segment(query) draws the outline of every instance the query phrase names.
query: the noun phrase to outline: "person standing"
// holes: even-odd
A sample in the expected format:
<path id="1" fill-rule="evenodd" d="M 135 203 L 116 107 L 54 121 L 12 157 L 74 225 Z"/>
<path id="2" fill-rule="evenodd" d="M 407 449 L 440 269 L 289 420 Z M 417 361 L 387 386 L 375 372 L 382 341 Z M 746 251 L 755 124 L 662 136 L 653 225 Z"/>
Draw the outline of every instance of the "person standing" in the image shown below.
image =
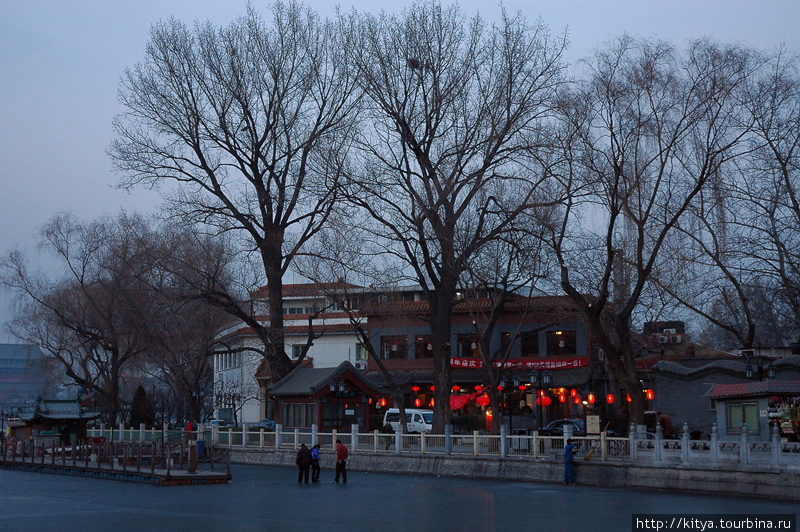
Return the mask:
<path id="1" fill-rule="evenodd" d="M 309 470 L 312 464 L 312 453 L 304 443 L 302 443 L 297 455 L 296 462 L 299 469 L 298 478 L 298 484 L 304 481 L 307 485 L 309 482 Z"/>
<path id="2" fill-rule="evenodd" d="M 657 414 L 658 422 L 662 428 L 662 437 L 668 439 L 673 437 L 675 432 L 675 428 L 669 416 L 659 411 Z"/>
<path id="3" fill-rule="evenodd" d="M 574 457 L 576 445 L 572 439 L 568 439 L 564 448 L 564 463 L 565 467 L 564 476 L 564 484 L 567 485 L 574 482 Z"/>
<path id="4" fill-rule="evenodd" d="M 312 447 L 311 451 L 312 463 L 311 461 L 312 475 L 312 483 L 318 483 L 321 469 L 319 464 L 320 456 L 319 452 L 320 448 L 320 444 L 316 444 Z"/>
<path id="5" fill-rule="evenodd" d="M 348 451 L 345 445 L 341 442 L 340 438 L 336 440 L 337 445 L 336 456 L 336 469 L 334 483 L 339 483 L 340 474 L 341 475 L 343 483 L 347 483 L 347 478 L 346 463 L 348 456 Z"/>

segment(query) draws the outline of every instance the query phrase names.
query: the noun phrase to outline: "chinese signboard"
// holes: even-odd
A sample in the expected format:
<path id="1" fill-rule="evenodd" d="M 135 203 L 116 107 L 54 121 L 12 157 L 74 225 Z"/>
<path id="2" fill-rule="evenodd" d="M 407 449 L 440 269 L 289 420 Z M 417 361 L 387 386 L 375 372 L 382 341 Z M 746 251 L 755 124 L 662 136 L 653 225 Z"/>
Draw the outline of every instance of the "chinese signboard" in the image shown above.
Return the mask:
<path id="1" fill-rule="evenodd" d="M 550 370 L 569 369 L 589 366 L 587 357 L 580 358 L 575 358 L 555 359 L 551 358 L 527 359 L 510 359 L 503 364 L 497 363 L 498 368 L 502 365 L 507 368 L 530 369 L 545 369 Z M 483 360 L 479 358 L 451 358 L 451 367 L 456 368 L 472 368 L 479 369 L 483 367 Z"/>

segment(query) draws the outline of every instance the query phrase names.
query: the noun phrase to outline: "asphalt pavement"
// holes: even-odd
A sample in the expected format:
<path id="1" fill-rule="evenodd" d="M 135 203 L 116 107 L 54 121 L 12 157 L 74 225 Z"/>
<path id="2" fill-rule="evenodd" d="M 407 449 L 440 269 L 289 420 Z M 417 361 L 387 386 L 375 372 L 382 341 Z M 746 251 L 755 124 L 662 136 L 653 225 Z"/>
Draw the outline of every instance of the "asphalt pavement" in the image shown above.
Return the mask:
<path id="1" fill-rule="evenodd" d="M 587 486 L 460 479 L 393 474 L 349 472 L 348 484 L 332 484 L 333 470 L 323 470 L 321 484 L 298 485 L 296 469 L 291 468 L 232 465 L 233 482 L 227 485 L 160 487 L 143 484 L 16 471 L 0 470 L 0 530 L 113 531 L 203 531 L 207 530 L 244 531 L 453 531 L 632 531 L 632 515 L 677 512 L 692 514 L 758 515 L 797 514 L 800 510 L 796 504 L 747 498 L 652 491 L 597 488 Z"/>

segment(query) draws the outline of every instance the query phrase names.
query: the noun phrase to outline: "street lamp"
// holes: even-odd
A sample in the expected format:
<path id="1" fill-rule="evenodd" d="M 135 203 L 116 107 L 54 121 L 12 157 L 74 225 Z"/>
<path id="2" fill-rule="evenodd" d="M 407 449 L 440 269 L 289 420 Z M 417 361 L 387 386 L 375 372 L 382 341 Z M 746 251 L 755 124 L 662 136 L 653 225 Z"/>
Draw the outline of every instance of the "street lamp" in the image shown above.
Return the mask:
<path id="1" fill-rule="evenodd" d="M 751 359 L 755 359 L 757 366 L 757 373 L 759 381 L 763 381 L 764 369 L 764 359 L 766 358 L 761 355 L 755 355 L 753 350 L 742 350 L 741 354 L 747 358 L 747 363 L 745 367 L 745 375 L 747 379 L 753 379 L 756 369 L 751 362 Z M 774 379 L 776 375 L 776 370 L 773 364 L 771 362 L 767 365 L 766 370 L 767 378 Z"/>
<path id="2" fill-rule="evenodd" d="M 542 399 L 540 391 L 544 388 L 549 388 L 552 384 L 552 375 L 549 371 L 533 368 L 530 373 L 531 386 L 537 390 L 536 401 L 538 405 L 539 415 L 539 429 L 542 429 Z"/>

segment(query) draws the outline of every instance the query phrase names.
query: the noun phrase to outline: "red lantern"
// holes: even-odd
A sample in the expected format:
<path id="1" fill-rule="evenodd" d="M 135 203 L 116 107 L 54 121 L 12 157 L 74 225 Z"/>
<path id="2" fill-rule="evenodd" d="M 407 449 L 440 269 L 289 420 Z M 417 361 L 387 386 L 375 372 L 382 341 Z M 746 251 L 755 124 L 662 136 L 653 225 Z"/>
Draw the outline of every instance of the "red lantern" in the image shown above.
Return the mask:
<path id="1" fill-rule="evenodd" d="M 489 396 L 485 393 L 484 394 L 480 396 L 476 399 L 476 403 L 480 406 L 483 407 L 487 406 L 490 402 L 490 400 Z"/>
<path id="2" fill-rule="evenodd" d="M 587 395 L 587 400 L 589 404 L 594 404 L 595 402 L 595 395 L 591 393 Z"/>
<path id="3" fill-rule="evenodd" d="M 369 401 L 370 406 L 373 402 L 373 400 L 370 396 Z"/>
<path id="4" fill-rule="evenodd" d="M 412 386 L 412 391 L 416 393 L 417 392 L 420 390 L 420 387 L 415 385 L 416 386 Z"/>
<path id="5" fill-rule="evenodd" d="M 607 403 L 609 404 L 613 404 L 614 402 L 614 395 L 612 394 L 608 394 L 607 397 Z"/>
<path id="6" fill-rule="evenodd" d="M 419 408 L 421 405 L 421 400 L 418 398 L 416 398 L 415 401 L 415 406 Z"/>
<path id="7" fill-rule="evenodd" d="M 519 389 L 523 391 L 527 389 L 527 386 L 525 385 L 521 385 L 520 384 Z"/>
<path id="8" fill-rule="evenodd" d="M 537 398 L 536 403 L 537 405 L 546 407 L 550 405 L 551 401 L 550 397 L 544 396 Z"/>
<path id="9" fill-rule="evenodd" d="M 429 404 L 430 407 L 433 407 L 434 405 L 434 400 L 432 397 Z"/>
<path id="10" fill-rule="evenodd" d="M 386 405 L 386 400 L 385 398 L 381 398 L 380 402 L 380 406 L 383 407 L 387 406 Z"/>
<path id="11" fill-rule="evenodd" d="M 581 404 L 581 398 L 579 395 L 575 395 L 574 398 L 574 403 L 577 405 Z"/>
<path id="12" fill-rule="evenodd" d="M 479 391 L 483 389 L 483 386 L 481 385 L 475 385 L 474 388 L 476 391 Z"/>
<path id="13" fill-rule="evenodd" d="M 430 389 L 432 392 L 435 391 L 435 387 L 433 384 L 430 388 Z"/>
<path id="14" fill-rule="evenodd" d="M 632 400 L 630 394 L 627 394 L 627 400 L 629 403 L 633 401 Z"/>
<path id="15" fill-rule="evenodd" d="M 654 393 L 652 389 L 648 389 L 644 391 L 646 392 L 646 398 L 649 400 L 653 400 L 654 396 Z"/>
<path id="16" fill-rule="evenodd" d="M 570 392 L 571 397 L 576 397 L 577 393 L 576 389 L 572 388 Z"/>
<path id="17" fill-rule="evenodd" d="M 453 391 L 458 392 L 460 389 L 461 388 L 457 385 L 454 385 L 452 388 Z"/>
<path id="18" fill-rule="evenodd" d="M 559 394 L 559 400 L 561 403 L 565 403 L 566 402 L 566 398 L 565 394 L 561 393 L 563 394 Z"/>

